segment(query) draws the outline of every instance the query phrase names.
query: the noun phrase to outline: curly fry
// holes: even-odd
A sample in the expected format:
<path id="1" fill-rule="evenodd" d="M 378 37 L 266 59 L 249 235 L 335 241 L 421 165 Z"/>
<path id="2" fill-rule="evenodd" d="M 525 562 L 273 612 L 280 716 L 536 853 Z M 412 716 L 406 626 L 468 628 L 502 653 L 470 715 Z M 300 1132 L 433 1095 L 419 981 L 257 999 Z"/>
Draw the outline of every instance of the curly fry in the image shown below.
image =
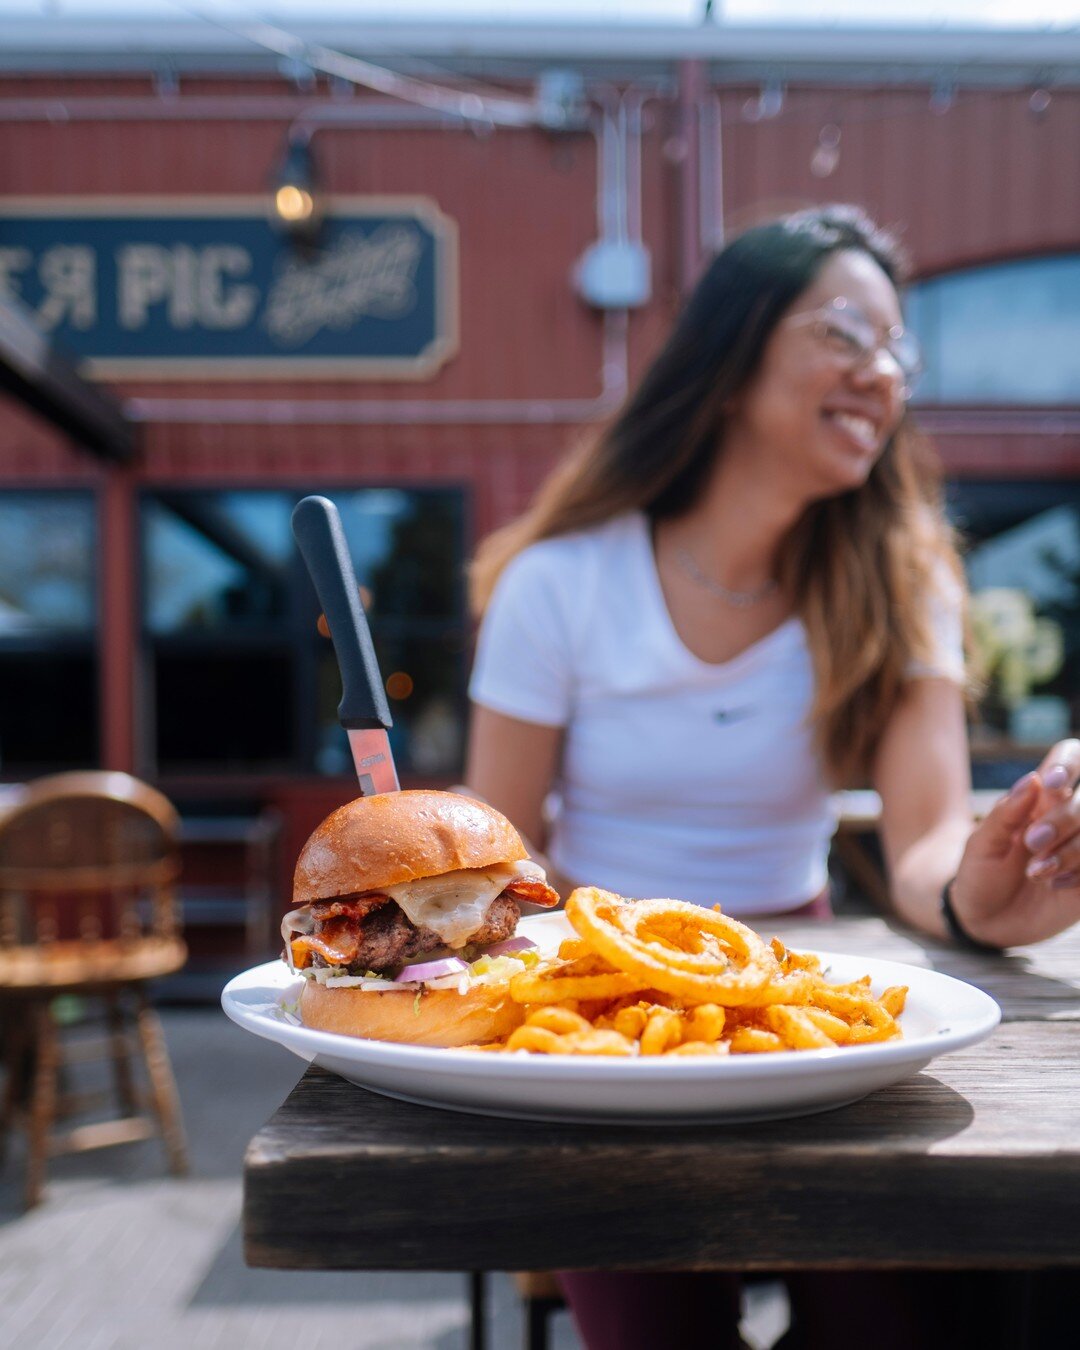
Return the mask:
<path id="1" fill-rule="evenodd" d="M 737 1054 L 781 1051 L 787 1048 L 782 1038 L 774 1032 L 751 1027 L 739 1027 L 733 1033 L 729 1042 L 730 1052 Z"/>
<path id="2" fill-rule="evenodd" d="M 683 1038 L 681 1020 L 678 1014 L 671 1010 L 657 1009 L 649 1017 L 640 1039 L 640 1054 L 645 1055 L 658 1055 L 680 1044 Z"/>
<path id="3" fill-rule="evenodd" d="M 818 956 L 790 951 L 778 937 L 766 944 L 751 928 L 719 913 L 673 900 L 628 901 L 602 890 L 584 887 L 571 894 L 566 912 L 578 935 L 561 943 L 558 956 L 514 976 L 509 987 L 513 999 L 527 1005 L 524 1022 L 505 1042 L 471 1048 L 538 1054 L 668 1057 L 706 1057 L 791 1050 L 823 1049 L 884 1041 L 902 1034 L 896 1019 L 903 1011 L 908 989 L 897 985 L 874 997 L 869 976 L 837 985 L 826 982 Z"/>
<path id="4" fill-rule="evenodd" d="M 892 986 L 884 990 L 878 1000 L 890 1015 L 894 1018 L 900 1015 L 904 1010 L 908 990 L 908 986 Z"/>
<path id="5" fill-rule="evenodd" d="M 552 963 L 527 969 L 512 977 L 509 987 L 511 998 L 520 1003 L 561 1003 L 568 999 L 580 999 L 584 1000 L 615 997 L 640 990 L 642 982 L 632 975 L 608 967 L 597 970 L 595 962 L 572 961 L 564 964 Z"/>
<path id="6" fill-rule="evenodd" d="M 777 1005 L 768 1006 L 764 1012 L 764 1019 L 768 1028 L 782 1037 L 788 1047 L 795 1049 L 834 1048 L 834 1041 L 810 1019 L 805 1016 L 802 1008 Z"/>
<path id="7" fill-rule="evenodd" d="M 527 1025 L 542 1027 L 555 1033 L 561 1035 L 577 1032 L 588 1032 L 592 1030 L 592 1024 L 578 1012 L 554 1005 L 549 1005 L 528 1014 Z"/>
<path id="8" fill-rule="evenodd" d="M 548 1029 L 525 1024 L 515 1029 L 507 1039 L 506 1046 L 507 1051 L 526 1050 L 543 1053 L 558 1053 L 562 1040 L 560 1035 Z"/>
<path id="9" fill-rule="evenodd" d="M 639 1005 L 620 1008 L 611 1018 L 611 1028 L 618 1032 L 628 1039 L 633 1040 L 639 1039 L 647 1024 L 649 1019 L 648 1013 L 644 1007 Z"/>
<path id="10" fill-rule="evenodd" d="M 691 1009 L 686 1016 L 685 1037 L 688 1042 L 704 1042 L 711 1043 L 719 1041 L 726 1022 L 726 1013 L 724 1008 L 715 1004 L 701 1004 Z"/>
<path id="11" fill-rule="evenodd" d="M 850 1037 L 850 1027 L 844 1020 L 823 1009 L 808 1006 L 801 1009 L 802 1014 L 822 1031 L 836 1044 L 846 1044 Z"/>
<path id="12" fill-rule="evenodd" d="M 687 1041 L 663 1053 L 665 1057 L 677 1056 L 682 1057 L 719 1056 L 728 1054 L 731 1047 L 725 1042 Z"/>

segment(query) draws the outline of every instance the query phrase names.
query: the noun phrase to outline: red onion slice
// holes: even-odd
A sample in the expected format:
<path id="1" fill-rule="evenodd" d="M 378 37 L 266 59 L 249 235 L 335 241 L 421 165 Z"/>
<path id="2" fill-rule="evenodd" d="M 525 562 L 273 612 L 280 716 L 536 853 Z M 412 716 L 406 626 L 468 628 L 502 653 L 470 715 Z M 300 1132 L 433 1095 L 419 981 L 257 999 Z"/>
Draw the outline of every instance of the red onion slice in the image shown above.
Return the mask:
<path id="1" fill-rule="evenodd" d="M 451 957 L 424 963 L 419 963 L 407 966 L 395 977 L 395 982 L 406 983 L 415 983 L 450 975 L 462 973 L 468 969 L 467 964 L 459 958 Z"/>
<path id="2" fill-rule="evenodd" d="M 515 936 L 493 944 L 484 948 L 484 955 L 493 956 L 536 948 L 537 944 L 526 936 Z"/>

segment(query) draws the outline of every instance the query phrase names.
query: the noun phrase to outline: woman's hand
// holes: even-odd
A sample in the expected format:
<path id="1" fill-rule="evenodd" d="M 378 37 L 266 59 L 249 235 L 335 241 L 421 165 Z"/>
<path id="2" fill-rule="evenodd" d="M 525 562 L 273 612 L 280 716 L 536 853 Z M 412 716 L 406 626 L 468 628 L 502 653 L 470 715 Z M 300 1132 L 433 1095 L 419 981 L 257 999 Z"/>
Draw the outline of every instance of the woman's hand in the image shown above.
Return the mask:
<path id="1" fill-rule="evenodd" d="M 1036 771 L 1023 777 L 995 806 L 970 836 L 950 891 L 954 911 L 964 930 L 977 940 L 1002 947 L 1032 943 L 1055 935 L 1080 920 L 1080 740 L 1070 739 L 1054 745 Z"/>

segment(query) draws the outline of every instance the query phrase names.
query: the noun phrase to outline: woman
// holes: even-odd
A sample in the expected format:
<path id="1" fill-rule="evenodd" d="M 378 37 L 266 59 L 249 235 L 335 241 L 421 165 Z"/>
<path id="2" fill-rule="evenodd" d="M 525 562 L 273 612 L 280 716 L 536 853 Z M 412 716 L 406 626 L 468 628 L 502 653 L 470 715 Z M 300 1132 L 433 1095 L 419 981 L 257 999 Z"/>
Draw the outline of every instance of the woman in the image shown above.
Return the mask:
<path id="1" fill-rule="evenodd" d="M 905 415 L 918 355 L 903 326 L 898 290 L 902 270 L 894 242 L 851 206 L 804 211 L 750 230 L 716 256 L 639 387 L 611 426 L 558 469 L 525 516 L 486 540 L 474 567 L 475 598 L 484 615 L 471 691 L 474 702 L 466 782 L 548 852 L 559 890 L 584 882 L 627 894 L 675 896 L 754 916 L 826 908 L 831 790 L 858 780 L 873 782 L 882 799 L 881 835 L 893 903 L 900 918 L 934 935 L 998 948 L 1048 937 L 1080 919 L 1080 847 L 1077 836 L 1080 741 L 1063 741 L 973 828 L 965 718 L 962 575 L 929 461 Z"/>

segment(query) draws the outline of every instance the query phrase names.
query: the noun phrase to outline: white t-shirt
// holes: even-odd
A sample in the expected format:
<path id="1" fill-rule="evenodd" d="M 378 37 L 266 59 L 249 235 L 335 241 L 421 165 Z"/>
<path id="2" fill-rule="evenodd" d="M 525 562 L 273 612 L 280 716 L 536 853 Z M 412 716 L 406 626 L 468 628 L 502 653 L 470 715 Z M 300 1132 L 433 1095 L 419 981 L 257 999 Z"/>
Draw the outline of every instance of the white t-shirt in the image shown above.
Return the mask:
<path id="1" fill-rule="evenodd" d="M 541 541 L 516 556 L 500 578 L 481 627 L 469 694 L 477 703 L 514 718 L 567 729 L 549 851 L 553 864 L 570 877 L 629 896 L 677 898 L 721 906 L 730 914 L 778 912 L 799 906 L 821 892 L 826 883 L 828 847 L 835 825 L 830 794 L 808 724 L 814 689 L 811 659 L 802 621 L 793 616 L 733 659 L 714 665 L 695 657 L 679 639 L 662 596 L 646 516 L 634 511 L 586 532 Z M 964 678 L 959 603 L 933 606 L 938 657 L 908 674 Z"/>

